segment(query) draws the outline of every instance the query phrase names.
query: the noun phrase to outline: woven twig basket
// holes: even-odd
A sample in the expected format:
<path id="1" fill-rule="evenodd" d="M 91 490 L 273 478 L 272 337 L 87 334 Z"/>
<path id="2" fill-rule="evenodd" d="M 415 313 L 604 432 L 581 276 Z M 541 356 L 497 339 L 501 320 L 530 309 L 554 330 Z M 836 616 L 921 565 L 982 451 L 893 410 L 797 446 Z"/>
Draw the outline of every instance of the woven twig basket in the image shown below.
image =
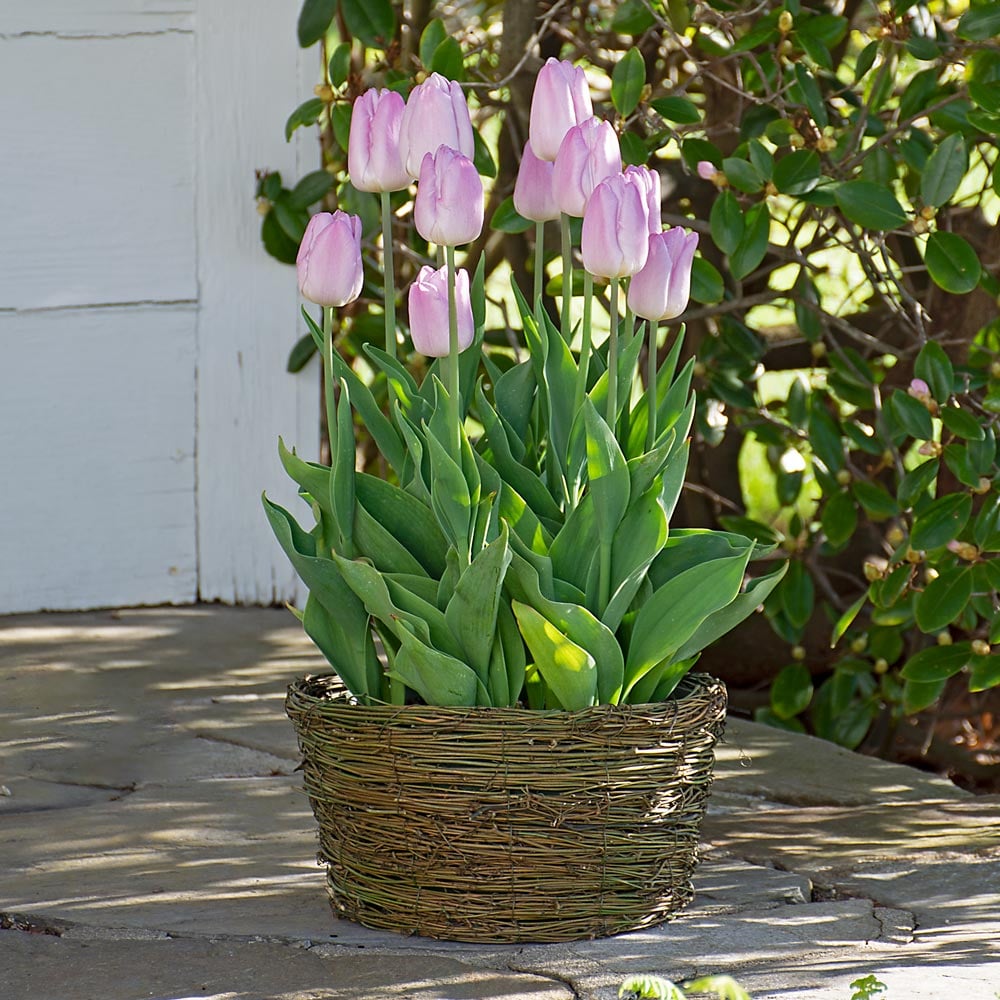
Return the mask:
<path id="1" fill-rule="evenodd" d="M 700 827 L 712 778 L 715 745 L 723 730 L 726 705 L 725 685 L 702 673 L 687 676 L 673 699 L 655 705 L 598 707 L 577 712 L 540 712 L 518 709 L 452 709 L 417 706 L 360 706 L 344 696 L 336 677 L 307 677 L 290 686 L 285 708 L 297 731 L 307 792 L 320 828 L 320 861 L 328 867 L 328 887 L 335 913 L 367 926 L 443 939 L 478 942 L 557 942 L 609 935 L 665 921 L 690 901 Z"/>

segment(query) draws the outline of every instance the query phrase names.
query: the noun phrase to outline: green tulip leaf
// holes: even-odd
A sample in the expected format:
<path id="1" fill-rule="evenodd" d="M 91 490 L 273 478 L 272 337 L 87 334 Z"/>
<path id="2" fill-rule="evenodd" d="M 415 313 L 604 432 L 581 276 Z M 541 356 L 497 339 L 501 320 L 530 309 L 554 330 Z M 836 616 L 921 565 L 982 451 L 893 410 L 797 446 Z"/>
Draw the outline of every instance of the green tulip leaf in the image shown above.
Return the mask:
<path id="1" fill-rule="evenodd" d="M 549 689 L 564 710 L 574 712 L 594 705 L 597 695 L 597 670 L 595 658 L 585 649 L 575 643 L 531 606 L 514 601 L 512 606 L 519 628 L 536 666 Z"/>
<path id="2" fill-rule="evenodd" d="M 473 670 L 459 660 L 429 646 L 404 628 L 400 632 L 401 647 L 397 653 L 389 672 L 390 677 L 398 679 L 418 693 L 425 703 L 431 705 L 460 707 L 490 704 L 488 693 Z"/>

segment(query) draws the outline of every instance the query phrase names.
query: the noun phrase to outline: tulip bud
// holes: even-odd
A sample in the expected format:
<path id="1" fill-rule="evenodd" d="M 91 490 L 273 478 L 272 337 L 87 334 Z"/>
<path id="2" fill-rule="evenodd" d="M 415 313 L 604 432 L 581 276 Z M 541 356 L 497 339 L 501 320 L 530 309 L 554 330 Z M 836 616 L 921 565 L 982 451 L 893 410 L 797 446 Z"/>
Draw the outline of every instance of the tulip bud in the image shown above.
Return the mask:
<path id="1" fill-rule="evenodd" d="M 299 248 L 296 260 L 299 288 L 303 298 L 323 306 L 340 307 L 357 298 L 361 293 L 363 282 L 363 271 L 360 242 L 362 233 L 361 220 L 356 216 L 338 211 L 333 213 L 318 213 L 311 218 Z"/>
<path id="2" fill-rule="evenodd" d="M 622 174 L 617 174 L 602 181 L 595 189 L 587 205 L 583 220 L 581 250 L 584 267 L 591 274 L 609 278 L 618 278 L 635 274 L 642 269 L 647 260 L 649 244 L 645 195 L 639 182 Z"/>
<path id="3" fill-rule="evenodd" d="M 683 313 L 688 305 L 693 257 L 698 243 L 698 235 L 694 233 L 686 234 L 681 227 L 673 227 L 663 232 L 649 236 L 647 261 L 644 267 L 635 275 L 630 283 L 627 299 L 629 308 L 637 315 L 654 323 L 675 318 Z"/>
<path id="4" fill-rule="evenodd" d="M 415 350 L 427 356 L 443 357 L 449 354 L 449 316 L 447 268 L 434 269 L 428 266 L 423 266 L 409 290 L 408 301 L 410 332 Z M 474 322 L 471 304 L 469 276 L 467 270 L 459 268 L 455 272 L 457 324 L 459 351 L 467 349 L 472 342 L 474 334 Z"/>
<path id="5" fill-rule="evenodd" d="M 369 89 L 355 101 L 352 114 L 348 148 L 348 166 L 351 183 L 356 190 L 377 193 L 401 190 L 409 185 L 411 179 L 403 163 L 400 148 L 400 127 L 405 104 L 400 94 L 390 90 Z"/>
<path id="6" fill-rule="evenodd" d="M 538 158 L 534 153 L 529 140 L 525 145 L 521 160 L 513 194 L 514 207 L 519 214 L 525 218 L 537 222 L 544 222 L 559 219 L 560 211 L 555 201 L 553 191 L 553 164 Z"/>
<path id="7" fill-rule="evenodd" d="M 620 174 L 622 170 L 620 148 L 614 129 L 608 122 L 592 117 L 569 130 L 564 137 L 555 160 L 553 176 L 553 192 L 560 211 L 575 217 L 583 217 L 589 198 L 599 183 L 608 177 Z"/>
<path id="8" fill-rule="evenodd" d="M 401 117 L 400 134 L 400 149 L 403 162 L 411 178 L 419 176 L 425 154 L 434 153 L 443 144 L 460 152 L 471 160 L 474 155 L 474 137 L 467 103 L 460 86 L 437 73 L 433 73 L 411 92 Z"/>
<path id="9" fill-rule="evenodd" d="M 452 246 L 471 242 L 481 234 L 484 218 L 483 193 L 482 182 L 471 160 L 450 147 L 440 146 L 434 155 L 425 154 L 414 204 L 414 224 L 422 237 L 441 246 Z"/>
<path id="10" fill-rule="evenodd" d="M 559 61 L 550 57 L 537 75 L 530 109 L 529 140 L 537 157 L 550 162 L 555 160 L 564 137 L 571 128 L 582 123 L 593 116 L 592 102 L 584 70 L 567 61 Z"/>
<path id="11" fill-rule="evenodd" d="M 661 200 L 660 177 L 658 173 L 646 167 L 630 165 L 624 171 L 625 176 L 634 179 L 640 186 L 644 193 L 647 207 L 647 216 L 648 230 L 650 234 L 656 234 L 662 231 L 661 216 Z"/>

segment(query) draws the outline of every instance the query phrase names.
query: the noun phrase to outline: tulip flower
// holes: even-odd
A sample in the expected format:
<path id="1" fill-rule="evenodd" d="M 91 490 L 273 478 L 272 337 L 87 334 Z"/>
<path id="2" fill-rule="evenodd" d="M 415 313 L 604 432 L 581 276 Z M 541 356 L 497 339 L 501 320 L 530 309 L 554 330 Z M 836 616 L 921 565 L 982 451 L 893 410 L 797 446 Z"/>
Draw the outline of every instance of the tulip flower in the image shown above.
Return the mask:
<path id="1" fill-rule="evenodd" d="M 467 102 L 459 84 L 433 72 L 425 81 L 412 90 L 402 114 L 400 132 L 400 150 L 405 167 L 412 179 L 419 176 L 425 154 L 434 153 L 442 144 L 460 152 L 471 160 L 474 155 L 474 138 Z"/>
<path id="2" fill-rule="evenodd" d="M 360 241 L 362 232 L 361 219 L 341 211 L 330 213 L 317 213 L 310 220 L 300 245 L 296 260 L 299 288 L 303 298 L 326 307 L 341 307 L 360 296 L 363 282 L 363 272 Z"/>
<path id="3" fill-rule="evenodd" d="M 691 272 L 694 253 L 698 243 L 698 235 L 694 233 L 686 234 L 681 227 L 673 227 L 661 233 L 650 235 L 648 239 L 648 254 L 645 266 L 631 279 L 627 299 L 629 308 L 637 315 L 654 323 L 675 318 L 683 313 L 687 306 L 690 292 Z"/>
<path id="4" fill-rule="evenodd" d="M 626 177 L 634 178 L 639 184 L 645 194 L 648 216 L 648 230 L 650 234 L 658 233 L 662 230 L 661 217 L 661 190 L 659 173 L 646 167 L 630 165 L 626 167 L 624 173 Z"/>
<path id="5" fill-rule="evenodd" d="M 589 273 L 608 278 L 619 278 L 634 274 L 642 269 L 647 259 L 650 237 L 648 229 L 648 210 L 643 184 L 635 174 L 629 175 L 618 174 L 602 181 L 595 189 L 588 203 L 583 220 L 581 249 L 584 267 Z"/>
<path id="6" fill-rule="evenodd" d="M 568 131 L 593 116 L 592 103 L 586 76 L 582 68 L 576 67 L 567 61 L 559 61 L 550 57 L 537 75 L 530 109 L 529 138 L 536 156 L 545 161 L 555 161 L 562 141 Z"/>
<path id="7" fill-rule="evenodd" d="M 378 193 L 401 190 L 409 185 L 411 179 L 403 163 L 400 148 L 400 129 L 405 103 L 401 95 L 388 89 L 369 89 L 355 101 L 352 113 L 348 149 L 348 166 L 351 183 L 357 190 Z"/>
<path id="8" fill-rule="evenodd" d="M 471 242 L 481 234 L 484 219 L 483 188 L 478 172 L 470 159 L 450 147 L 440 146 L 433 155 L 425 153 L 414 204 L 414 220 L 416 228 L 423 238 L 440 246 L 453 246 Z"/>
<path id="9" fill-rule="evenodd" d="M 516 211 L 525 218 L 537 222 L 553 221 L 559 218 L 560 210 L 556 203 L 553 192 L 553 163 L 540 159 L 535 153 L 529 140 L 525 145 L 513 193 L 513 200 Z"/>
<path id="10" fill-rule="evenodd" d="M 567 131 L 555 159 L 553 174 L 553 192 L 560 211 L 570 216 L 583 217 L 588 200 L 597 186 L 605 178 L 622 173 L 622 164 L 619 143 L 613 127 L 607 122 L 593 117 Z"/>
<path id="11" fill-rule="evenodd" d="M 447 268 L 434 269 L 429 266 L 423 266 L 411 286 L 408 297 L 410 330 L 414 348 L 422 354 L 433 357 L 446 357 L 449 353 L 449 312 Z M 471 345 L 474 333 L 474 323 L 471 305 L 469 274 L 464 268 L 455 271 L 455 288 L 458 343 L 459 351 L 463 351 Z"/>

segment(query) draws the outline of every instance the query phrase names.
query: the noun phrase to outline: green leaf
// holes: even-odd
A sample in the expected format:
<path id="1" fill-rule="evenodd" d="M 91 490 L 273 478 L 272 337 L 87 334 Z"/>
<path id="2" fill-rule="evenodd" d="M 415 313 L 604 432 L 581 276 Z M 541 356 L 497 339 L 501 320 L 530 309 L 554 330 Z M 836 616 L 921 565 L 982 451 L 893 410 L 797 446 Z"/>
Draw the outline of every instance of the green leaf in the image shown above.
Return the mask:
<path id="1" fill-rule="evenodd" d="M 649 158 L 649 149 L 639 136 L 632 132 L 626 131 L 619 136 L 619 143 L 624 166 L 635 165 L 645 165 Z"/>
<path id="2" fill-rule="evenodd" d="M 962 16 L 956 30 L 956 34 L 961 38 L 972 41 L 985 41 L 1000 35 L 1000 10 L 995 3 L 986 3 L 969 8 Z"/>
<path id="3" fill-rule="evenodd" d="M 800 195 L 815 189 L 821 175 L 820 159 L 816 152 L 808 150 L 796 150 L 776 161 L 772 180 L 779 192 L 789 195 Z"/>
<path id="4" fill-rule="evenodd" d="M 746 227 L 743 238 L 730 257 L 730 269 L 734 277 L 739 280 L 750 274 L 762 261 L 767 251 L 770 231 L 770 215 L 767 205 L 762 202 L 750 208 L 746 214 Z"/>
<path id="5" fill-rule="evenodd" d="M 812 615 L 814 607 L 814 585 L 811 575 L 800 560 L 792 560 L 789 564 L 788 571 L 779 590 L 783 608 L 788 619 L 795 628 L 803 628 L 808 622 Z"/>
<path id="6" fill-rule="evenodd" d="M 903 226 L 907 220 L 906 213 L 891 191 L 872 182 L 857 180 L 840 184 L 834 190 L 834 197 L 839 208 L 849 220 L 867 229 L 876 230 L 891 230 Z"/>
<path id="7" fill-rule="evenodd" d="M 854 78 L 856 83 L 865 77 L 874 64 L 876 58 L 879 50 L 879 41 L 872 41 L 866 45 L 859 55 L 855 67 Z"/>
<path id="8" fill-rule="evenodd" d="M 852 492 L 864 510 L 874 519 L 883 519 L 894 516 L 900 512 L 896 501 L 883 486 L 875 482 L 859 480 L 852 485 Z"/>
<path id="9" fill-rule="evenodd" d="M 834 474 L 844 467 L 844 447 L 839 424 L 822 404 L 818 396 L 814 396 L 812 402 L 809 419 L 809 438 L 814 454 L 830 474 Z"/>
<path id="10" fill-rule="evenodd" d="M 748 193 L 755 193 L 762 188 L 764 181 L 755 166 L 746 160 L 734 157 L 730 157 L 723 160 L 722 168 L 731 185 L 738 190 Z"/>
<path id="11" fill-rule="evenodd" d="M 908 395 L 904 390 L 897 389 L 892 392 L 889 400 L 892 414 L 901 429 L 917 440 L 927 441 L 933 439 L 933 426 L 930 414 L 926 407 L 918 400 Z"/>
<path id="12" fill-rule="evenodd" d="M 682 97 L 666 97 L 652 100 L 649 105 L 665 119 L 680 124 L 695 124 L 701 122 L 701 114 L 696 105 L 689 99 Z"/>
<path id="13" fill-rule="evenodd" d="M 485 685 L 488 681 L 490 661 L 504 579 L 512 557 L 508 543 L 508 529 L 504 521 L 499 536 L 483 549 L 463 572 L 445 610 L 446 621 L 465 653 L 466 661 L 476 672 Z"/>
<path id="14" fill-rule="evenodd" d="M 702 257 L 696 256 L 692 263 L 691 288 L 691 297 L 694 301 L 706 304 L 713 304 L 721 301 L 725 293 L 724 281 L 716 268 Z"/>
<path id="15" fill-rule="evenodd" d="M 524 232 L 533 227 L 534 223 L 520 215 L 515 209 L 512 196 L 508 196 L 501 202 L 490 221 L 491 228 L 500 231 L 510 233 L 519 233 Z"/>
<path id="16" fill-rule="evenodd" d="M 977 254 L 966 240 L 954 233 L 938 230 L 928 237 L 925 252 L 925 265 L 933 281 L 943 289 L 953 294 L 966 294 L 974 290 L 979 283 L 982 273 L 982 268 Z"/>
<path id="17" fill-rule="evenodd" d="M 441 18 L 435 18 L 428 22 L 421 35 L 419 46 L 419 54 L 420 60 L 424 67 L 429 69 L 434 54 L 438 47 L 448 36 L 447 30 Z"/>
<path id="18" fill-rule="evenodd" d="M 835 647 L 837 643 L 841 639 L 855 619 L 867 601 L 868 597 L 867 593 L 863 593 L 850 607 L 845 610 L 835 624 L 831 634 L 830 648 Z"/>
<path id="19" fill-rule="evenodd" d="M 828 125 L 828 116 L 820 88 L 815 78 L 801 62 L 796 62 L 794 67 L 797 81 L 803 95 L 805 103 L 814 121 L 818 126 L 822 127 Z"/>
<path id="20" fill-rule="evenodd" d="M 941 682 L 961 671 L 971 659 L 971 645 L 968 641 L 945 646 L 933 646 L 923 649 L 908 660 L 900 673 L 904 680 L 927 684 Z"/>
<path id="21" fill-rule="evenodd" d="M 905 714 L 914 715 L 936 702 L 944 690 L 947 680 L 947 676 L 936 681 L 924 682 L 909 680 L 904 681 L 902 706 Z"/>
<path id="22" fill-rule="evenodd" d="M 261 228 L 261 238 L 266 252 L 281 262 L 295 265 L 299 246 L 298 242 L 288 236 L 278 221 L 278 214 L 273 208 L 264 218 Z"/>
<path id="23" fill-rule="evenodd" d="M 340 87 L 345 84 L 350 73 L 352 46 L 350 42 L 343 42 L 336 47 L 330 58 L 328 66 L 328 73 L 331 84 L 335 87 Z"/>
<path id="24" fill-rule="evenodd" d="M 359 39 L 368 47 L 386 49 L 395 36 L 397 24 L 392 5 L 388 0 L 339 0 L 345 23 L 352 36 Z"/>
<path id="25" fill-rule="evenodd" d="M 727 189 L 717 197 L 710 212 L 710 222 L 712 237 L 718 248 L 725 254 L 733 254 L 745 234 L 745 219 L 736 197 Z"/>
<path id="26" fill-rule="evenodd" d="M 431 60 L 430 71 L 438 73 L 450 80 L 461 81 L 465 79 L 464 55 L 460 44 L 455 37 L 447 37 L 436 48 Z M 479 133 L 474 131 L 474 139 Z M 495 173 L 486 176 L 495 176 Z"/>
<path id="27" fill-rule="evenodd" d="M 304 102 L 295 109 L 286 121 L 285 130 L 286 141 L 290 141 L 292 135 L 297 128 L 314 124 L 318 119 L 326 106 L 324 102 L 318 98 L 313 98 Z"/>
<path id="28" fill-rule="evenodd" d="M 927 205 L 936 208 L 945 204 L 953 197 L 968 169 L 969 159 L 964 137 L 957 132 L 945 138 L 929 157 L 922 173 L 920 188 L 922 201 Z"/>
<path id="29" fill-rule="evenodd" d="M 611 98 L 615 108 L 621 117 L 628 117 L 638 105 L 642 91 L 646 81 L 646 73 L 645 64 L 641 54 L 637 48 L 633 47 L 618 61 L 612 73 Z"/>
<path id="30" fill-rule="evenodd" d="M 473 161 L 477 171 L 480 175 L 492 178 L 497 177 L 497 165 L 488 146 L 478 130 L 474 130 L 473 134 L 474 142 L 474 156 Z"/>
<path id="31" fill-rule="evenodd" d="M 296 373 L 302 370 L 317 352 L 317 348 L 310 334 L 306 334 L 299 339 L 290 351 L 286 365 L 286 370 L 290 373 Z"/>
<path id="32" fill-rule="evenodd" d="M 630 494 L 630 477 L 625 459 L 610 427 L 598 413 L 588 396 L 584 398 L 584 418 L 586 433 L 587 472 L 597 520 L 598 535 L 605 544 L 611 542 L 628 506 Z"/>
<path id="33" fill-rule="evenodd" d="M 937 459 L 929 459 L 905 474 L 900 482 L 897 492 L 901 507 L 905 509 L 912 508 L 921 497 L 926 494 L 938 475 L 940 464 Z"/>
<path id="34" fill-rule="evenodd" d="M 969 682 L 969 692 L 977 692 L 989 689 L 1000 685 L 1000 655 L 994 654 L 986 656 L 976 656 L 972 658 Z"/>
<path id="35" fill-rule="evenodd" d="M 850 493 L 845 490 L 833 494 L 824 506 L 821 518 L 821 527 L 829 542 L 834 548 L 838 548 L 846 543 L 853 535 L 857 527 L 858 517 L 855 503 Z"/>
<path id="36" fill-rule="evenodd" d="M 915 614 L 917 625 L 924 633 L 936 633 L 957 619 L 965 608 L 972 594 L 972 574 L 969 567 L 958 566 L 944 571 L 927 585 L 916 601 Z"/>
<path id="37" fill-rule="evenodd" d="M 549 689 L 564 710 L 575 711 L 589 707 L 595 703 L 597 691 L 597 675 L 596 662 L 589 652 L 576 644 L 532 607 L 513 600 L 512 605 L 519 628 L 536 666 Z"/>
<path id="38" fill-rule="evenodd" d="M 966 494 L 950 494 L 932 502 L 915 520 L 911 536 L 911 547 L 917 550 L 927 550 L 941 547 L 957 537 L 968 521 L 972 510 L 972 497 Z"/>
<path id="39" fill-rule="evenodd" d="M 782 720 L 791 719 L 806 709 L 811 701 L 814 689 L 811 675 L 803 663 L 792 663 L 782 669 L 772 682 L 770 693 L 771 710 Z"/>
<path id="40" fill-rule="evenodd" d="M 921 349 L 915 361 L 915 375 L 927 383 L 935 400 L 943 405 L 951 395 L 954 381 L 954 371 L 952 363 L 944 349 L 935 340 L 930 340 Z"/>
<path id="41" fill-rule="evenodd" d="M 672 657 L 710 615 L 731 603 L 739 593 L 744 571 L 753 548 L 749 546 L 745 552 L 704 562 L 678 573 L 657 589 L 640 609 L 636 617 L 626 662 L 625 681 L 625 696 L 642 677 L 663 660 Z"/>
<path id="42" fill-rule="evenodd" d="M 304 0 L 299 16 L 297 26 L 298 42 L 303 49 L 309 47 L 324 37 L 335 16 L 337 7 L 337 0 Z"/>
<path id="43" fill-rule="evenodd" d="M 975 441 L 983 441 L 985 437 L 985 431 L 980 421 L 971 414 L 957 406 L 944 406 L 940 411 L 940 416 L 945 427 L 954 434 L 966 440 Z"/>
<path id="44" fill-rule="evenodd" d="M 655 23 L 654 16 L 641 0 L 627 0 L 618 6 L 611 23 L 611 30 L 618 33 L 632 35 L 640 35 Z"/>
<path id="45" fill-rule="evenodd" d="M 292 190 L 288 198 L 289 204 L 298 209 L 305 209 L 319 201 L 329 192 L 333 185 L 334 179 L 327 171 L 322 170 L 312 172 L 304 176 Z"/>
<path id="46" fill-rule="evenodd" d="M 983 550 L 991 552 L 1000 551 L 1000 495 L 995 494 L 989 497 L 977 515 L 974 523 L 973 534 L 976 545 Z"/>
<path id="47" fill-rule="evenodd" d="M 488 705 L 489 700 L 474 671 L 457 659 L 427 645 L 404 628 L 398 634 L 402 644 L 390 669 L 390 676 L 400 680 L 419 694 L 426 704 L 438 706 L 451 706 L 460 707 L 480 705 Z"/>
<path id="48" fill-rule="evenodd" d="M 750 995 L 731 977 L 727 975 L 708 975 L 685 984 L 685 991 L 688 995 L 701 993 L 712 994 L 723 1000 L 751 1000 Z"/>

